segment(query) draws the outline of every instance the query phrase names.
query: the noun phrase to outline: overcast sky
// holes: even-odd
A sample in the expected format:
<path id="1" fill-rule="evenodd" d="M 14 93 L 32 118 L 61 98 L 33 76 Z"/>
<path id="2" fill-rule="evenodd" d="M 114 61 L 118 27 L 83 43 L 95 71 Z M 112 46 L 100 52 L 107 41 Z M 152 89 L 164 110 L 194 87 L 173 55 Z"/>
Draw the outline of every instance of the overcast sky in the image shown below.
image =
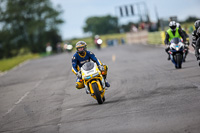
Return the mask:
<path id="1" fill-rule="evenodd" d="M 60 32 L 62 36 L 63 40 L 68 39 L 75 37 L 83 37 L 88 35 L 83 32 L 83 28 L 85 24 L 85 22 L 88 17 L 95 16 L 101 16 L 110 15 L 115 16 L 119 15 L 118 8 L 120 6 L 128 5 L 132 4 L 135 5 L 135 3 L 141 2 L 145 2 L 147 6 L 149 15 L 151 20 L 155 22 L 156 21 L 155 6 L 157 9 L 159 17 L 166 18 L 170 16 L 178 16 L 178 20 L 183 20 L 187 18 L 189 16 L 195 16 L 200 18 L 200 0 L 141 0 L 89 0 L 51 0 L 55 8 L 58 5 L 60 5 L 62 10 L 63 10 L 63 15 L 62 13 L 61 17 L 65 22 L 61 25 L 60 26 Z M 120 18 L 120 24 L 125 24 L 131 21 L 136 23 L 139 18 L 136 16 L 132 16 L 134 17 L 130 17 Z M 141 9 L 142 11 L 142 7 L 141 5 Z"/>

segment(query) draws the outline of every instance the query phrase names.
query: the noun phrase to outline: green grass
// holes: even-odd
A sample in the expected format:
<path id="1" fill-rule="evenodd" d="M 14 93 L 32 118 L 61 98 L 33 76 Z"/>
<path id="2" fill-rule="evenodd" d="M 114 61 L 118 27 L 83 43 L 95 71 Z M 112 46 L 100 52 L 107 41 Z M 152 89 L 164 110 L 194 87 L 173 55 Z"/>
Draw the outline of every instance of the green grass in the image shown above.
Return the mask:
<path id="1" fill-rule="evenodd" d="M 9 70 L 23 62 L 27 60 L 32 59 L 39 58 L 39 55 L 37 54 L 26 54 L 28 55 L 24 55 L 13 57 L 14 58 L 4 59 L 0 60 L 0 72 L 3 72 Z"/>
<path id="2" fill-rule="evenodd" d="M 162 44 L 162 40 L 161 33 L 160 31 L 156 32 L 149 32 L 148 35 L 148 42 L 147 40 L 148 44 L 157 44 L 155 45 L 160 44 Z"/>

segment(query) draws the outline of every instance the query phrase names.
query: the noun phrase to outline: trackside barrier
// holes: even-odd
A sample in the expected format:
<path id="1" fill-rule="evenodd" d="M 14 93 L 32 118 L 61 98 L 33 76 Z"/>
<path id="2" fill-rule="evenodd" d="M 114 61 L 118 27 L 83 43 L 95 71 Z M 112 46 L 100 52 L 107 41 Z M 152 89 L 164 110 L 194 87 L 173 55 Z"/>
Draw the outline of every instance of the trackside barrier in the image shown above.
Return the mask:
<path id="1" fill-rule="evenodd" d="M 162 45 L 160 44 L 164 45 L 165 33 L 164 31 L 151 32 L 145 31 L 141 31 L 137 32 L 130 32 L 126 34 L 127 39 L 127 43 L 130 44 L 151 44 Z"/>

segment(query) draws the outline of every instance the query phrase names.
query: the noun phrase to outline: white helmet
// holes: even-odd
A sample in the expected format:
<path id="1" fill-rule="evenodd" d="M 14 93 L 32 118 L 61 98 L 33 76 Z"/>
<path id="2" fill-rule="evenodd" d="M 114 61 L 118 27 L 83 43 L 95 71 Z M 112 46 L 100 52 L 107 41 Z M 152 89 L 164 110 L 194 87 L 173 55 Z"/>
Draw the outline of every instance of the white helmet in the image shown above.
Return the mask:
<path id="1" fill-rule="evenodd" d="M 174 31 L 176 30 L 176 26 L 177 26 L 175 21 L 171 21 L 169 24 L 169 26 L 173 32 Z"/>
<path id="2" fill-rule="evenodd" d="M 98 39 L 99 37 L 99 35 L 95 35 L 95 39 Z"/>

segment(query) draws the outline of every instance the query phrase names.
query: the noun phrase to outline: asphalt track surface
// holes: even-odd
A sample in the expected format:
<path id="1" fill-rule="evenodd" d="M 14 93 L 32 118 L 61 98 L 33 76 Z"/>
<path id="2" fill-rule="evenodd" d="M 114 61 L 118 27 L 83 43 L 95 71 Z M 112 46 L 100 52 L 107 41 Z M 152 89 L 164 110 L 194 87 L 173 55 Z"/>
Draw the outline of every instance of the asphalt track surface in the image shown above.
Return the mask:
<path id="1" fill-rule="evenodd" d="M 182 64 L 182 69 L 175 69 L 174 65 L 168 60 L 164 48 L 147 45 L 121 45 L 101 49 L 99 51 L 95 49 L 92 50 L 101 61 L 108 65 L 108 80 L 112 86 L 105 93 L 106 100 L 104 104 L 100 105 L 89 95 L 86 94 L 84 89 L 79 90 L 75 89 L 75 76 L 71 70 L 71 61 L 72 53 L 65 53 L 34 60 L 32 60 L 17 68 L 10 71 L 6 74 L 0 76 L 0 132 L 3 133 L 200 133 L 200 68 L 195 58 L 194 54 L 189 54 L 186 62 Z"/>

